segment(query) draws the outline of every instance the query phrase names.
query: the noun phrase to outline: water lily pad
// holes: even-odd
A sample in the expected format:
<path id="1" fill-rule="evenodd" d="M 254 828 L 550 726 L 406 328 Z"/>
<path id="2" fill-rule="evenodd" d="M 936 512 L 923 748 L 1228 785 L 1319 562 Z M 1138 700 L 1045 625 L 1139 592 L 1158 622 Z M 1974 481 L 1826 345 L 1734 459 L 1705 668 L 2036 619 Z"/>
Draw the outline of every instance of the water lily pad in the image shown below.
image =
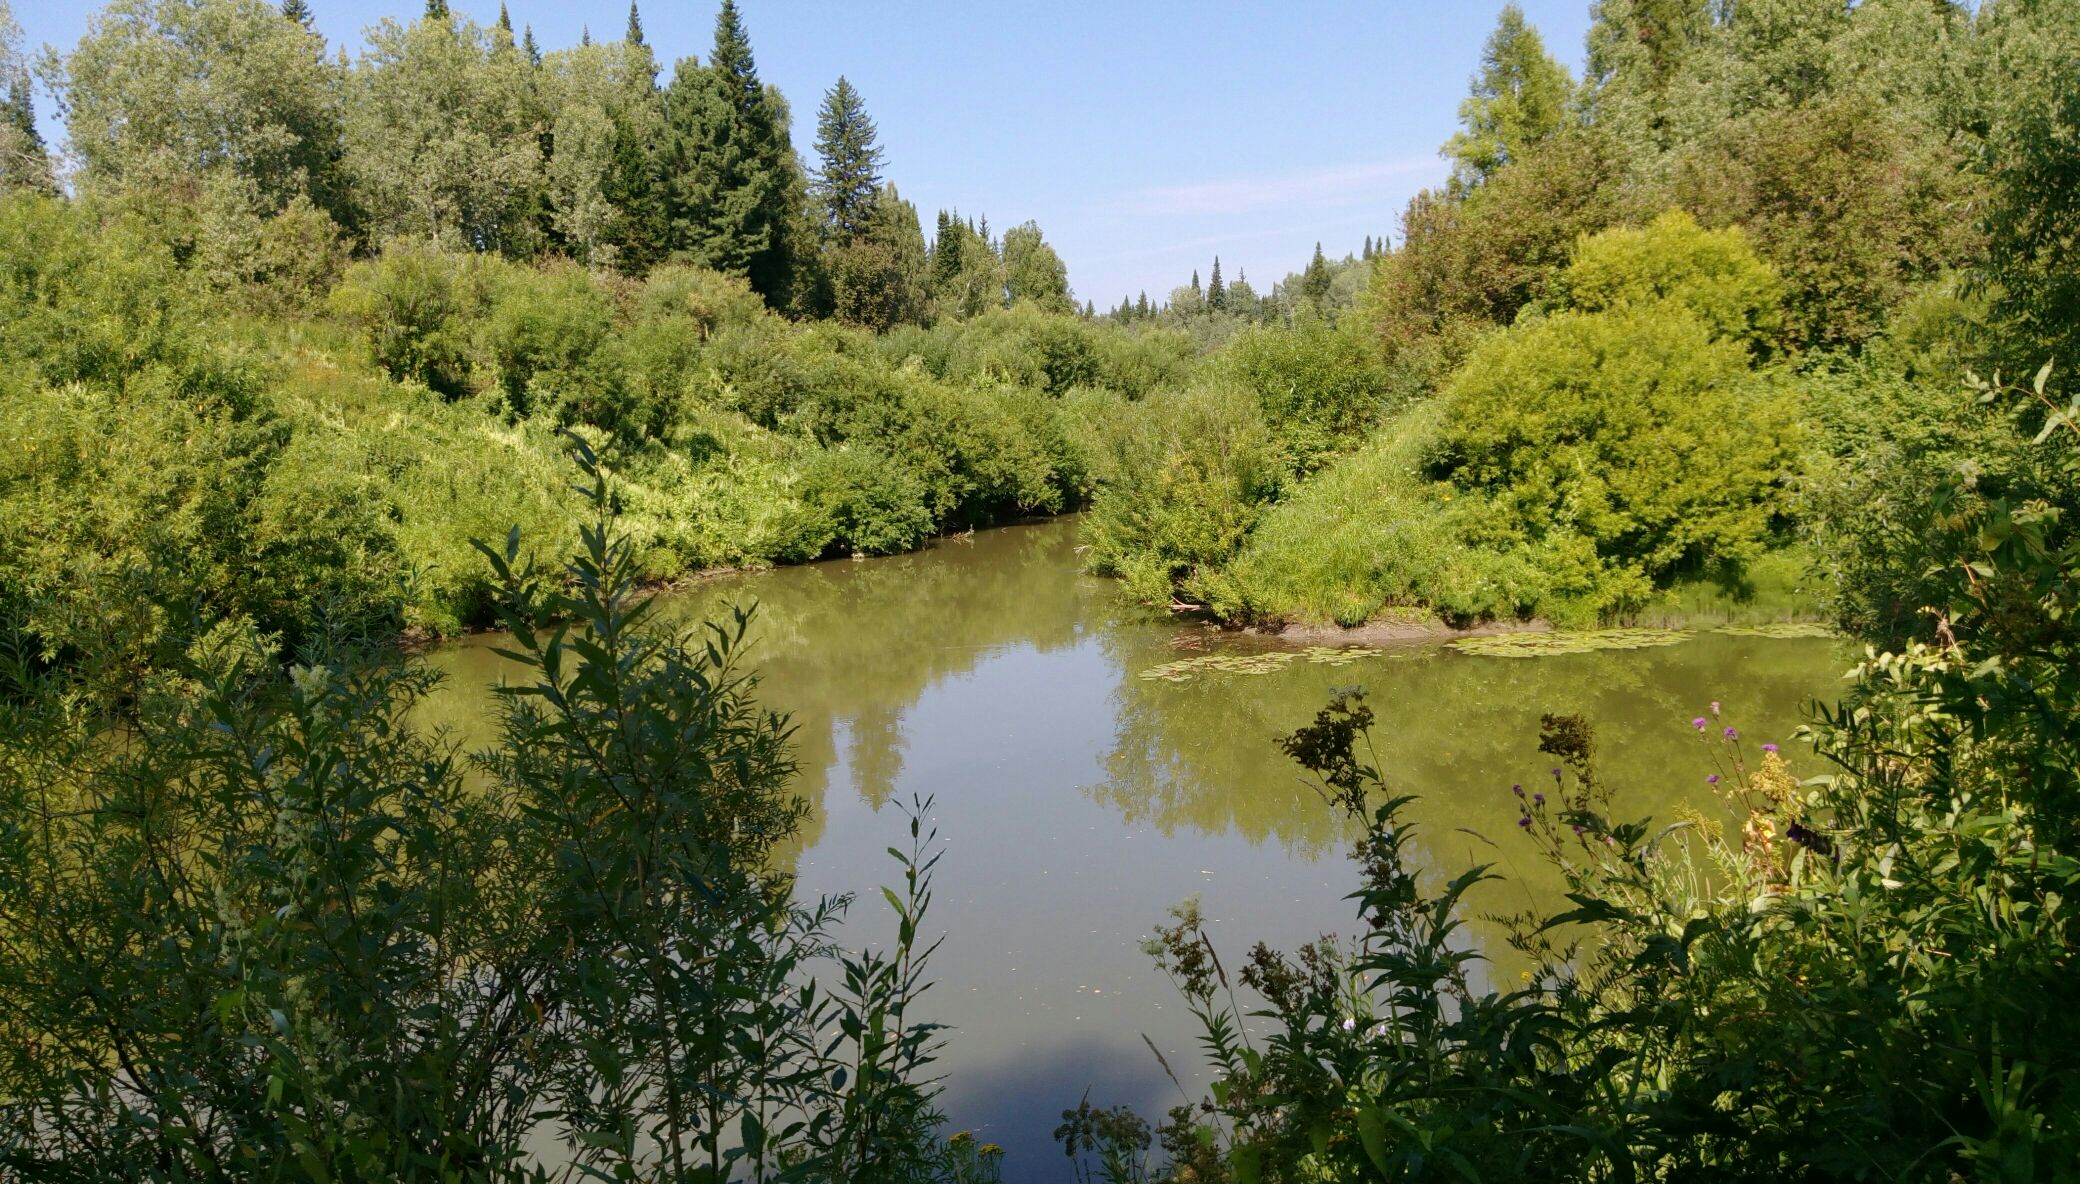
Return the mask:
<path id="1" fill-rule="evenodd" d="M 1838 636 L 1834 630 L 1823 624 L 1815 622 L 1778 622 L 1755 625 L 1731 625 L 1718 627 L 1712 631 L 1724 635 L 1778 639 L 1832 638 Z"/>
<path id="2" fill-rule="evenodd" d="M 1635 628 L 1568 632 L 1523 633 L 1461 638 L 1449 643 L 1450 647 L 1464 653 L 1482 656 L 1523 658 L 1613 650 L 1628 650 L 1673 645 L 1689 639 L 1694 634 L 1681 630 Z"/>

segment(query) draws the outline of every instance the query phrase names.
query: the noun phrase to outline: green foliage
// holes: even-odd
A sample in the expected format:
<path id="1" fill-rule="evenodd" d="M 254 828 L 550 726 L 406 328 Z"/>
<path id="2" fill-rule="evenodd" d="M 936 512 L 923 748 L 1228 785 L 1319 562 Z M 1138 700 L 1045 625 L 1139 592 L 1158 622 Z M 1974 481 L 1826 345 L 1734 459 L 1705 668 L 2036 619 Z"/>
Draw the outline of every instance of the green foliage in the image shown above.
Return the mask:
<path id="1" fill-rule="evenodd" d="M 315 643 L 284 667 L 271 638 L 233 620 L 207 631 L 168 676 L 138 685 L 122 743 L 112 745 L 97 719 L 10 708 L 0 745 L 9 826 L 0 831 L 0 906 L 12 953 L 0 975 L 9 1038 L 0 1054 L 0 1158 L 36 1178 L 539 1179 L 546 1153 L 597 1175 L 830 1180 L 926 1180 L 951 1167 L 931 1134 L 934 1027 L 915 1016 L 931 946 L 921 935 L 936 844 L 916 804 L 901 891 L 888 891 L 898 929 L 883 953 L 846 953 L 831 938 L 849 897 L 803 903 L 765 857 L 799 821 L 785 719 L 759 706 L 737 656 L 749 617 L 675 630 L 651 619 L 630 544 L 610 531 L 606 489 L 586 458 L 596 518 L 569 564 L 544 572 L 521 560 L 518 531 L 489 556 L 503 590 L 519 677 L 501 687 L 504 726 L 494 746 L 466 757 L 407 721 L 434 678 L 411 660 Z"/>
<path id="2" fill-rule="evenodd" d="M 1443 152 L 1454 161 L 1454 184 L 1473 187 L 1558 132 L 1568 117 L 1573 87 L 1567 71 L 1547 54 L 1538 33 L 1526 24 L 1521 8 L 1511 2 L 1502 8 L 1496 27 L 1483 48 L 1481 72 L 1475 77 L 1471 94 L 1459 107 L 1462 129 L 1446 145 Z"/>
<path id="3" fill-rule="evenodd" d="M 1677 186 L 1685 204 L 1711 225 L 1744 227 L 1761 255 L 1783 276 L 1787 337 L 1806 349 L 1858 346 L 1879 330 L 1912 287 L 1976 255 L 1976 237 L 1968 220 L 1978 188 L 1935 129 L 1914 125 L 1870 97 L 1853 95 L 1801 107 L 1761 112 L 1735 121 L 1680 166 Z"/>
<path id="4" fill-rule="evenodd" d="M 2068 958 L 2075 934 L 2065 899 L 2080 878 L 2074 769 L 2080 766 L 2080 685 L 2073 671 L 2076 539 L 2065 509 L 2029 492 L 1987 489 L 1952 471 L 1932 492 L 1954 515 L 1948 530 L 1890 561 L 1927 577 L 1943 626 L 1939 643 L 1868 655 L 1849 701 L 1822 711 L 1809 737 L 1833 775 L 1802 779 L 1774 744 L 1753 751 L 1713 705 L 1690 723 L 1736 826 L 1696 814 L 1665 826 L 1615 817 L 1598 773 L 1597 740 L 1580 717 L 1545 716 L 1539 746 L 1557 765 L 1538 793 L 1515 787 L 1525 840 L 1566 879 L 1570 908 L 1513 918 L 1511 943 L 1534 964 L 1516 984 L 1489 982 L 1459 932 L 1465 893 L 1494 873 L 1482 866 L 1433 886 L 1415 869 L 1406 795 L 1372 762 L 1373 707 L 1347 691 L 1281 744 L 1339 812 L 1358 822 L 1359 935 L 1309 944 L 1292 957 L 1258 944 L 1232 977 L 1189 905 L 1150 947 L 1199 1021 L 1213 1084 L 1204 1104 L 1177 1108 L 1160 1132 L 1175 1181 L 1396 1178 L 2067 1179 L 2079 1147 L 2080 1081 L 2061 1053 L 2079 1036 Z M 2080 404 L 2062 405 L 2042 378 L 2019 392 L 1981 386 L 1993 409 L 1981 426 L 2033 455 L 2030 467 L 2071 489 L 2080 473 Z M 1108 1110 L 1097 1150 L 1146 1147 L 1147 1126 Z"/>
<path id="5" fill-rule="evenodd" d="M 1707 231 L 1685 213 L 1668 212 L 1643 229 L 1613 229 L 1584 240 L 1554 285 L 1560 300 L 1575 311 L 1597 313 L 1669 302 L 1697 321 L 1713 338 L 1739 341 L 1757 355 L 1767 355 L 1775 344 L 1783 286 L 1771 268 L 1757 257 L 1744 234 L 1736 230 Z"/>
<path id="6" fill-rule="evenodd" d="M 1356 321 L 1335 328 L 1317 317 L 1301 317 L 1290 329 L 1256 328 L 1238 334 L 1219 355 L 1223 374 L 1256 397 L 1267 422 L 1287 450 L 1293 472 L 1303 476 L 1323 464 L 1331 454 L 1350 445 L 1378 422 L 1386 405 L 1387 380 L 1368 333 Z"/>
<path id="7" fill-rule="evenodd" d="M 353 265 L 329 300 L 333 311 L 364 334 L 376 364 L 396 380 L 417 382 L 452 399 L 468 391 L 468 354 L 470 321 L 481 312 L 484 300 L 482 270 L 471 256 L 451 254 L 429 247 L 400 242 L 391 244 L 378 259 Z"/>
<path id="8" fill-rule="evenodd" d="M 772 307 L 785 307 L 791 291 L 789 232 L 792 187 L 798 183 L 784 100 L 758 78 L 747 35 L 733 0 L 725 0 L 718 14 L 713 49 L 706 67 L 689 58 L 681 61 L 664 96 L 665 128 L 661 169 L 666 181 L 667 244 L 671 258 L 746 277 Z"/>
<path id="9" fill-rule="evenodd" d="M 2080 358 L 2080 267 L 2075 266 L 2074 248 L 2080 234 L 2080 99 L 2067 83 L 2080 61 L 2080 8 L 2068 0 L 2009 0 L 1986 6 L 1981 68 L 1989 124 L 1983 149 L 1990 193 L 1984 217 L 1988 235 L 1987 276 L 1997 288 L 1997 309 L 2020 347 L 2006 363 L 2020 368 L 2048 356 L 2067 366 Z"/>
<path id="10" fill-rule="evenodd" d="M 1563 312 L 1503 334 L 1474 353 L 1447 393 L 1450 404 L 1433 465 L 1436 474 L 1493 499 L 1492 542 L 1552 545 L 1576 538 L 1589 545 L 1602 572 L 1590 608 L 1603 612 L 1634 605 L 1677 572 L 1733 573 L 1768 547 L 1794 450 L 1793 423 L 1780 383 L 1750 375 L 1739 340 L 1718 336 L 1674 300 L 1595 313 Z"/>
<path id="11" fill-rule="evenodd" d="M 1227 384 L 1158 393 L 1125 411 L 1095 445 L 1091 463 L 1098 488 L 1084 522 L 1086 561 L 1093 571 L 1120 576 L 1134 597 L 1156 606 L 1172 606 L 1178 596 L 1192 597 L 1221 612 L 1236 608 L 1220 569 L 1242 546 L 1263 505 L 1277 493 L 1284 466 L 1255 398 Z"/>
<path id="12" fill-rule="evenodd" d="M 877 142 L 877 131 L 856 89 L 842 75 L 826 94 L 818 113 L 818 133 L 815 148 L 822 162 L 816 178 L 815 191 L 824 208 L 829 231 L 841 240 L 853 239 L 870 232 L 881 182 L 882 154 Z"/>

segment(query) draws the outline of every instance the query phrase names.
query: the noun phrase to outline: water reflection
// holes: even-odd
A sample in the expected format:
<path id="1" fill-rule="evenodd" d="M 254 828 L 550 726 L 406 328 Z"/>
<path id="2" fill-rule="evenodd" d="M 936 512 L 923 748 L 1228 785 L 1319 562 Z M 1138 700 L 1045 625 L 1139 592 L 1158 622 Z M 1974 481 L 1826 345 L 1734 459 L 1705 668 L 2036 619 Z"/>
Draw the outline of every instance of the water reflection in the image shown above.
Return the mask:
<path id="1" fill-rule="evenodd" d="M 1511 782 L 1535 783 L 1552 762 L 1535 751 L 1540 712 L 1584 713 L 1598 728 L 1601 768 L 1625 811 L 1666 813 L 1681 801 L 1708 805 L 1706 756 L 1686 722 L 1713 699 L 1755 740 L 1789 739 L 1803 698 L 1829 691 L 1844 660 L 1829 643 L 1706 635 L 1671 648 L 1511 660 L 1410 645 L 1336 667 L 1296 661 L 1265 674 L 1206 673 L 1182 683 L 1141 679 L 1142 672 L 1196 651 L 1263 644 L 1136 616 L 1107 584 L 1078 575 L 1073 522 L 992 531 L 905 558 L 824 564 L 715 581 L 672 596 L 670 611 L 705 615 L 728 603 L 759 602 L 754 654 L 767 702 L 794 714 L 809 824 L 792 856 L 806 892 L 871 890 L 891 875 L 884 849 L 902 834 L 888 801 L 932 794 L 946 846 L 932 923 L 947 932 L 931 1006 L 958 1030 L 944 1060 L 951 1118 L 1008 1148 L 1010 1179 L 1060 1178 L 1050 1131 L 1088 1086 L 1094 1103 L 1138 1102 L 1156 1112 L 1177 1099 L 1141 1040 L 1145 1033 L 1186 1074 L 1195 1033 L 1138 944 L 1171 903 L 1197 892 L 1219 938 L 1236 948 L 1261 937 L 1286 946 L 1350 926 L 1342 828 L 1271 742 L 1309 719 L 1335 686 L 1364 685 L 1378 714 L 1379 757 L 1395 789 L 1419 794 L 1420 851 L 1441 872 L 1494 861 L 1514 877 L 1476 902 L 1482 910 L 1515 910 L 1557 891 L 1557 878 L 1515 833 Z M 454 676 L 423 717 L 477 741 L 489 736 L 487 684 L 499 674 L 488 642 L 443 649 L 433 660 Z M 889 928 L 866 891 L 853 938 L 864 943 Z M 1498 929 L 1480 922 L 1473 936 L 1494 948 Z"/>

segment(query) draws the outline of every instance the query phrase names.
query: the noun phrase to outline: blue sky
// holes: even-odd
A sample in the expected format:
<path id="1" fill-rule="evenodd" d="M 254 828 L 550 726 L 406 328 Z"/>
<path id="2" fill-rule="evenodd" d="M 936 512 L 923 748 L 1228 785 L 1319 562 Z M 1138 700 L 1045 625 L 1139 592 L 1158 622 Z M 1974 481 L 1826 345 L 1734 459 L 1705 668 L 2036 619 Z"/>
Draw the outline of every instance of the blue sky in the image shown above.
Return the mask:
<path id="1" fill-rule="evenodd" d="M 1501 1 L 1291 0 L 1279 4 L 1154 0 L 1038 3 L 866 2 L 859 0 L 740 0 L 763 78 L 781 87 L 795 108 L 797 146 L 808 152 L 821 94 L 842 72 L 860 89 L 880 129 L 890 177 L 930 223 L 940 207 L 987 215 L 994 231 L 1034 218 L 1066 259 L 1075 293 L 1104 307 L 1144 289 L 1156 299 L 1219 255 L 1229 279 L 1244 269 L 1260 289 L 1305 263 L 1318 239 L 1332 256 L 1358 250 L 1365 235 L 1392 232 L 1408 197 L 1446 174 L 1436 149 L 1447 138 Z M 510 0 L 514 22 L 531 24 L 545 49 L 573 44 L 586 24 L 601 39 L 622 34 L 626 7 Z M 653 0 L 642 11 L 647 38 L 665 63 L 711 45 L 714 5 Z M 319 28 L 333 42 L 358 52 L 361 30 L 384 15 L 417 16 L 424 4 L 397 0 L 311 0 Z M 28 47 L 75 45 L 96 5 L 58 0 L 16 0 Z M 1521 0 L 1555 56 L 1579 70 L 1589 0 Z M 486 23 L 497 16 L 496 0 L 452 5 Z"/>

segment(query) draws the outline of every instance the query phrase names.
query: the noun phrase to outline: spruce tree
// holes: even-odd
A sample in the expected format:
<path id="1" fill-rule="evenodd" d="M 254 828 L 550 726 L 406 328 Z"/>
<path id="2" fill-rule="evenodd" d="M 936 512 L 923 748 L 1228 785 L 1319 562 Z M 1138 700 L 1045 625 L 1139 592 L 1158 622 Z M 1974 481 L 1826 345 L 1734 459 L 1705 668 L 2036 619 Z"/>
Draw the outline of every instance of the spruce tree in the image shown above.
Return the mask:
<path id="1" fill-rule="evenodd" d="M 427 19 L 444 21 L 450 18 L 449 7 L 445 0 L 428 0 L 425 9 L 425 15 Z"/>
<path id="2" fill-rule="evenodd" d="M 501 1 L 497 23 L 497 27 L 509 36 L 513 31 L 507 5 Z"/>
<path id="3" fill-rule="evenodd" d="M 1225 310 L 1226 305 L 1226 290 L 1222 278 L 1219 258 L 1216 255 L 1206 290 L 1206 304 L 1209 309 L 1215 311 Z"/>
<path id="4" fill-rule="evenodd" d="M 1190 290 L 1196 295 L 1202 294 L 1202 290 L 1200 276 L 1195 268 L 1191 278 Z"/>
<path id="5" fill-rule="evenodd" d="M 827 93 L 819 113 L 816 146 L 821 162 L 814 192 L 823 207 L 827 229 L 843 242 L 865 234 L 874 218 L 878 198 L 882 157 L 875 126 L 866 112 L 858 91 L 842 75 Z"/>
<path id="6" fill-rule="evenodd" d="M 1312 257 L 1302 277 L 1301 287 L 1303 298 L 1319 310 L 1325 305 L 1333 279 L 1333 275 L 1321 245 L 1318 241 Z"/>
<path id="7" fill-rule="evenodd" d="M 309 28 L 312 23 L 313 18 L 307 3 L 303 0 L 284 0 L 281 6 L 283 15 L 288 19 Z"/>
<path id="8" fill-rule="evenodd" d="M 772 307 L 788 305 L 794 262 L 791 242 L 792 194 L 799 184 L 784 101 L 758 78 L 752 51 L 734 0 L 724 0 L 717 18 L 713 53 L 705 68 L 691 59 L 681 60 L 665 96 L 664 167 L 668 245 L 675 258 L 746 277 Z"/>
<path id="9" fill-rule="evenodd" d="M 637 4 L 632 0 L 629 12 L 628 26 L 624 38 L 626 43 L 631 46 L 639 46 L 644 45 L 644 35 Z"/>
<path id="10" fill-rule="evenodd" d="M 542 60 L 542 55 L 530 25 L 523 26 L 523 35 L 521 43 L 521 48 L 532 66 L 539 67 Z"/>
<path id="11" fill-rule="evenodd" d="M 1136 313 L 1139 318 L 1146 319 L 1150 314 L 1150 305 L 1145 290 L 1141 290 L 1136 302 Z"/>
<path id="12" fill-rule="evenodd" d="M 950 286 L 961 267 L 961 247 L 958 218 L 943 209 L 939 212 L 931 253 L 931 277 L 934 290 L 942 290 Z"/>

